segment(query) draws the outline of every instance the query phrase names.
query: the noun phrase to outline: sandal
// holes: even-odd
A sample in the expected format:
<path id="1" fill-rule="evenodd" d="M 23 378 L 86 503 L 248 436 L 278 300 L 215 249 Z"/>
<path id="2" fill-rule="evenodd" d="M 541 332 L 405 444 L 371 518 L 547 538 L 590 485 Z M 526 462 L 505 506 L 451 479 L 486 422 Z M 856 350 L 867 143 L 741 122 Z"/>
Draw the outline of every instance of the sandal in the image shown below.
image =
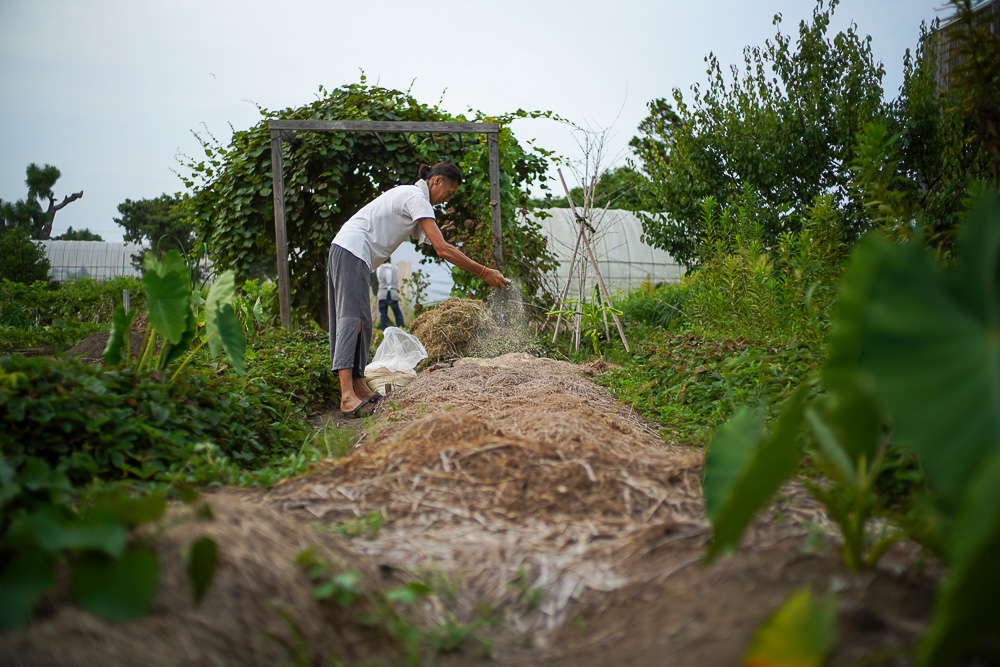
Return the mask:
<path id="1" fill-rule="evenodd" d="M 345 419 L 352 419 L 370 416 L 374 410 L 374 396 L 364 400 L 352 410 L 347 412 L 342 412 Z M 362 410 L 367 406 L 373 406 L 368 410 Z"/>

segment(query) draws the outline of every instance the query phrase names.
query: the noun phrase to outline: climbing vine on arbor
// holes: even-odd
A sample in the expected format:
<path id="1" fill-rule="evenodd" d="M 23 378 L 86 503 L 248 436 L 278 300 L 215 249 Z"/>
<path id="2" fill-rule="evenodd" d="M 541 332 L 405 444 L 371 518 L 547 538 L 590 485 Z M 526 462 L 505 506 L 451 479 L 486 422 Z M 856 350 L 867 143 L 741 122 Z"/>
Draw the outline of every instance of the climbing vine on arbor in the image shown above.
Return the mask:
<path id="1" fill-rule="evenodd" d="M 241 279 L 274 275 L 276 261 L 269 120 L 329 120 L 498 122 L 503 126 L 500 138 L 502 237 L 507 264 L 504 271 L 520 278 L 531 293 L 540 286 L 541 274 L 554 264 L 538 225 L 517 225 L 514 211 L 528 205 L 527 188 L 534 183 L 544 184 L 549 152 L 538 148 L 522 149 L 507 126 L 516 117 L 551 116 L 548 112 L 516 112 L 504 116 L 452 115 L 437 106 L 424 105 L 405 92 L 368 85 L 363 75 L 360 81 L 329 91 L 321 86 L 315 102 L 299 107 L 273 111 L 258 106 L 262 119 L 250 129 L 235 130 L 227 146 L 211 135 L 196 135 L 203 146 L 205 159 L 181 158 L 190 175 L 182 177 L 192 190 L 195 229 L 217 267 L 234 269 Z M 438 220 L 447 239 L 477 261 L 492 264 L 490 225 L 488 151 L 486 135 L 299 132 L 283 145 L 285 204 L 292 308 L 302 317 L 319 319 L 324 295 L 323 278 L 329 244 L 341 225 L 355 212 L 380 193 L 399 184 L 415 182 L 419 165 L 447 161 L 460 165 L 467 180 Z M 456 290 L 474 293 L 479 287 L 471 277 L 456 271 Z"/>

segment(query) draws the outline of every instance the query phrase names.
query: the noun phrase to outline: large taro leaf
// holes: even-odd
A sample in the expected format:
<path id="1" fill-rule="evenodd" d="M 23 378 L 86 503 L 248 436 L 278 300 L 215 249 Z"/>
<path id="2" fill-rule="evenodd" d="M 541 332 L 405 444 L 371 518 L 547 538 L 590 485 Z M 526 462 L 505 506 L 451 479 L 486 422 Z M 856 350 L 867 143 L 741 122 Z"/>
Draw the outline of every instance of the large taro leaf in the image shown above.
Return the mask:
<path id="1" fill-rule="evenodd" d="M 948 553 L 950 572 L 939 594 L 932 626 L 921 649 L 920 665 L 941 665 L 952 664 L 963 648 L 973 643 L 991 624 L 1000 629 L 1000 568 L 997 563 L 1000 552 L 1000 452 L 993 454 L 970 484 L 960 506 L 953 527 Z"/>
<path id="2" fill-rule="evenodd" d="M 44 550 L 52 553 L 69 550 L 98 550 L 115 557 L 121 556 L 126 548 L 128 537 L 127 527 L 110 512 L 98 510 L 86 516 L 63 517 L 50 508 L 43 507 L 29 517 L 38 543 Z"/>
<path id="3" fill-rule="evenodd" d="M 155 554 L 147 549 L 137 548 L 129 551 L 121 559 L 113 559 L 103 554 L 92 552 L 84 553 L 73 568 L 71 586 L 74 597 L 78 604 L 96 614 L 113 621 L 130 620 L 144 615 L 152 604 L 158 584 L 158 564 Z"/>
<path id="4" fill-rule="evenodd" d="M 214 540 L 204 536 L 191 543 L 186 558 L 186 565 L 194 604 L 199 604 L 207 591 L 214 577 L 218 564 L 218 547 Z"/>
<path id="5" fill-rule="evenodd" d="M 51 567 L 45 554 L 38 550 L 20 552 L 0 567 L 0 628 L 5 629 L 25 626 L 28 622 L 30 613 L 41 594 L 53 586 L 55 582 Z"/>
<path id="6" fill-rule="evenodd" d="M 960 267 L 948 274 L 919 243 L 891 244 L 881 239 L 869 239 L 860 246 L 844 279 L 840 307 L 832 322 L 828 364 L 823 374 L 829 385 L 852 375 L 860 385 L 874 393 L 888 409 L 899 445 L 916 453 L 924 461 L 927 478 L 948 505 L 954 506 L 984 459 L 1000 447 L 1000 200 L 993 194 L 968 216 L 959 248 Z"/>
<path id="7" fill-rule="evenodd" d="M 169 342 L 176 345 L 180 342 L 188 328 L 188 313 L 190 309 L 191 288 L 188 270 L 178 250 L 170 250 L 162 260 L 157 260 L 151 252 L 147 252 L 143 263 L 145 271 L 142 280 L 147 299 L 148 321 L 161 336 Z"/>
<path id="8" fill-rule="evenodd" d="M 136 314 L 133 309 L 126 313 L 122 305 L 115 307 L 112 319 L 112 325 L 109 337 L 103 356 L 105 364 L 112 366 L 120 364 L 123 360 L 123 351 L 127 348 L 131 326 Z"/>
<path id="9" fill-rule="evenodd" d="M 233 271 L 227 271 L 218 276 L 209 291 L 205 306 L 206 333 L 211 351 L 214 355 L 224 350 L 239 375 L 243 373 L 246 343 L 242 325 L 236 315 L 233 305 L 233 298 L 235 291 L 235 277 Z"/>
<path id="10" fill-rule="evenodd" d="M 836 646 L 837 639 L 836 616 L 837 611 L 835 598 L 830 593 L 817 599 L 810 587 L 804 587 L 793 593 L 784 603 L 757 631 L 742 661 L 743 667 L 820 667 L 826 663 L 826 658 Z"/>
<path id="11" fill-rule="evenodd" d="M 164 368 L 183 354 L 194 340 L 197 336 L 197 318 L 193 309 L 188 307 L 186 317 L 186 327 L 182 333 L 180 339 L 175 343 L 166 342 L 161 353 L 162 361 L 160 367 Z"/>
<path id="12" fill-rule="evenodd" d="M 706 457 L 704 488 L 707 510 L 714 529 L 714 539 L 706 557 L 710 562 L 720 554 L 736 547 L 744 530 L 754 516 L 786 479 L 796 472 L 801 453 L 801 444 L 798 437 L 806 388 L 796 391 L 788 400 L 777 420 L 772 432 L 766 436 L 762 424 L 745 408 L 739 412 L 721 429 L 712 444 Z"/>

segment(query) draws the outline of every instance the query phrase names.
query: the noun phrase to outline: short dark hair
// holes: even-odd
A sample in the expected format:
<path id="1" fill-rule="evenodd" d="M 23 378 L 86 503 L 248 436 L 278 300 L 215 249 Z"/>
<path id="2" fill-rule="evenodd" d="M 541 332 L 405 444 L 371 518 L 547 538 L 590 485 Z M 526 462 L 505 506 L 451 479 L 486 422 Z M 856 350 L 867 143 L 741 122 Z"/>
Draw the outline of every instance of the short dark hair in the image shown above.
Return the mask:
<path id="1" fill-rule="evenodd" d="M 421 166 L 418 173 L 419 179 L 428 180 L 434 176 L 440 175 L 458 184 L 463 183 L 463 176 L 461 170 L 451 162 L 440 162 L 432 167 L 425 165 Z"/>

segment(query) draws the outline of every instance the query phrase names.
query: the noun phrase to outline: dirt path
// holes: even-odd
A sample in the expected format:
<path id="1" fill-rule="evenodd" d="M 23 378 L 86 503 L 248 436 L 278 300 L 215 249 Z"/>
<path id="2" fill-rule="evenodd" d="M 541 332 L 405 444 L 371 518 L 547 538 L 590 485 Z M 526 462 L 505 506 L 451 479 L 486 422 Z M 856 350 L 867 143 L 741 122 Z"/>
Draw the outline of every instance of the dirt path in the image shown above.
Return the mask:
<path id="1" fill-rule="evenodd" d="M 27 632 L 0 638 L 0 650 L 27 657 L 26 664 L 323 664 L 332 657 L 349 664 L 406 664 L 398 642 L 401 627 L 412 629 L 424 645 L 459 646 L 434 658 L 435 664 L 588 665 L 736 665 L 753 631 L 787 594 L 802 585 L 838 590 L 842 642 L 835 661 L 852 665 L 863 653 L 913 642 L 927 622 L 933 579 L 916 573 L 913 548 L 899 547 L 873 573 L 848 573 L 840 566 L 835 543 L 816 527 L 826 524 L 822 515 L 795 486 L 786 487 L 782 501 L 756 523 L 738 554 L 705 569 L 700 563 L 709 534 L 700 489 L 701 451 L 662 443 L 656 428 L 613 400 L 587 377 L 598 371 L 517 353 L 489 360 L 461 359 L 452 367 L 421 374 L 398 400 L 386 401 L 367 436 L 348 458 L 316 465 L 310 473 L 266 491 L 221 490 L 207 495 L 216 521 L 175 527 L 159 540 L 166 583 L 151 617 L 123 626 L 108 625 L 70 608 L 60 608 Z M 217 537 L 224 563 L 202 606 L 192 608 L 176 560 L 182 544 L 203 532 Z M 367 600 L 347 606 L 312 600 L 313 589 L 336 573 L 355 570 Z M 431 589 L 398 617 L 371 602 L 415 579 Z M 293 559 L 308 548 L 330 568 L 312 582 Z"/>

